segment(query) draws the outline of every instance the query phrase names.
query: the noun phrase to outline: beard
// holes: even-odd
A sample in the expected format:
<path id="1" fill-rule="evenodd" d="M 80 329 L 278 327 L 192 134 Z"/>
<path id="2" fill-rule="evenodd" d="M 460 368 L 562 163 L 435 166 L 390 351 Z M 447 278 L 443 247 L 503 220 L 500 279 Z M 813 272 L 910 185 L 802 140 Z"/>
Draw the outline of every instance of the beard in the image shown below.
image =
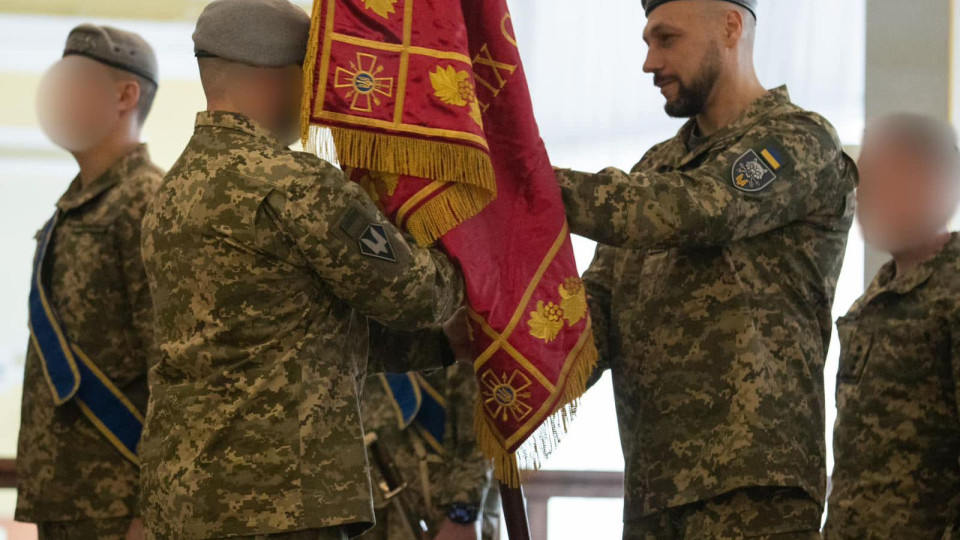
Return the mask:
<path id="1" fill-rule="evenodd" d="M 690 84 L 683 83 L 679 78 L 674 79 L 678 86 L 677 96 L 673 101 L 668 100 L 664 108 L 666 113 L 671 117 L 678 118 L 691 118 L 700 114 L 705 110 L 707 101 L 720 76 L 720 49 L 714 42 L 706 53 L 698 72 Z"/>

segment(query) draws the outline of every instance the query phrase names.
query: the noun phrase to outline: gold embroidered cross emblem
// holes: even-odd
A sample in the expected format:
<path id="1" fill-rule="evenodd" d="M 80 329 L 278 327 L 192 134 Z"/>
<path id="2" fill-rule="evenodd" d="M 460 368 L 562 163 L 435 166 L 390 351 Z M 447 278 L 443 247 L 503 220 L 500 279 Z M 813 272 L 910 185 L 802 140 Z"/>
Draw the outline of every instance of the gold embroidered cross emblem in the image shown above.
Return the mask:
<path id="1" fill-rule="evenodd" d="M 393 97 L 394 78 L 378 76 L 384 69 L 375 55 L 357 52 L 356 62 L 350 62 L 350 69 L 336 67 L 334 86 L 337 89 L 349 89 L 345 95 L 346 99 L 351 100 L 350 110 L 364 112 L 371 112 L 374 106 L 380 106 L 382 103 L 380 97 Z"/>

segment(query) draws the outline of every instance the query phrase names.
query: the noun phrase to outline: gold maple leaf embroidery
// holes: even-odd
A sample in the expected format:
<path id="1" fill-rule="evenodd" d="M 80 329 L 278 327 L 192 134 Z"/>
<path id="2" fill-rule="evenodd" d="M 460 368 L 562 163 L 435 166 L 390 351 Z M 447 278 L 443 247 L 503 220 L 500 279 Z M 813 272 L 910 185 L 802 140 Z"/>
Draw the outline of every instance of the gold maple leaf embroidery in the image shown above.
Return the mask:
<path id="1" fill-rule="evenodd" d="M 529 313 L 530 317 L 528 324 L 530 328 L 530 334 L 549 343 L 555 339 L 563 327 L 563 311 L 561 307 L 552 302 L 545 303 L 539 300 L 536 310 Z"/>
<path id="2" fill-rule="evenodd" d="M 396 12 L 395 6 L 398 0 L 362 0 L 366 8 L 371 10 L 378 15 L 385 18 L 389 18 L 390 15 Z"/>
<path id="3" fill-rule="evenodd" d="M 429 73 L 430 80 L 435 92 L 435 96 L 445 104 L 470 108 L 469 114 L 478 125 L 482 126 L 481 110 L 476 97 L 475 87 L 468 72 L 458 70 L 451 65 L 444 68 L 438 66 L 436 70 Z"/>
<path id="4" fill-rule="evenodd" d="M 563 310 L 564 317 L 570 326 L 575 325 L 586 316 L 587 308 L 587 303 L 585 289 L 581 279 L 577 277 L 568 277 L 559 287 L 559 292 L 562 299 L 559 307 Z"/>

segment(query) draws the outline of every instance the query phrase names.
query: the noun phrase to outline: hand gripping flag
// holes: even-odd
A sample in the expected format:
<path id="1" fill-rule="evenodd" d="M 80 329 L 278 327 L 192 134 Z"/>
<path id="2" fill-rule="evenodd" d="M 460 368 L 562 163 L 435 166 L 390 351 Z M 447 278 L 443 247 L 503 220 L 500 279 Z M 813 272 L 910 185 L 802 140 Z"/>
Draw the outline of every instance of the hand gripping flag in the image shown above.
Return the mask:
<path id="1" fill-rule="evenodd" d="M 315 0 L 310 48 L 305 65 L 304 139 L 307 147 L 332 161 L 336 158 L 378 203 L 387 216 L 424 246 L 438 242 L 463 271 L 467 289 L 475 370 L 480 386 L 476 428 L 481 447 L 494 461 L 497 477 L 511 485 L 519 484 L 518 467 L 535 469 L 559 441 L 597 359 L 583 285 L 578 276 L 559 189 L 535 121 L 506 0 Z"/>

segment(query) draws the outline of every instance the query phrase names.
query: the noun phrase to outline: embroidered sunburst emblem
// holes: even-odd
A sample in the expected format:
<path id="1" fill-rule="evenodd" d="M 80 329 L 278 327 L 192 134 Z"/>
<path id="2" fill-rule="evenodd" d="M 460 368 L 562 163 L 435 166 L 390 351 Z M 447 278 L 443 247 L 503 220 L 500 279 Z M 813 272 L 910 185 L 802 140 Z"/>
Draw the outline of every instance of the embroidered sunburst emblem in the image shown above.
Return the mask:
<path id="1" fill-rule="evenodd" d="M 399 0 L 362 0 L 365 8 L 370 10 L 382 17 L 387 18 L 396 12 L 396 5 Z"/>
<path id="2" fill-rule="evenodd" d="M 374 106 L 382 105 L 381 97 L 393 97 L 393 78 L 379 76 L 385 68 L 379 62 L 378 56 L 357 52 L 356 61 L 350 63 L 350 70 L 340 67 L 336 68 L 334 87 L 338 89 L 348 89 L 345 95 L 346 99 L 351 100 L 350 110 L 364 112 L 371 112 Z"/>
<path id="3" fill-rule="evenodd" d="M 506 421 L 512 416 L 515 422 L 520 422 L 531 413 L 532 407 L 525 402 L 531 397 L 530 391 L 526 391 L 532 384 L 529 378 L 522 372 L 515 370 L 510 375 L 503 373 L 498 377 L 493 371 L 488 369 L 481 377 L 483 403 L 491 417 Z"/>

